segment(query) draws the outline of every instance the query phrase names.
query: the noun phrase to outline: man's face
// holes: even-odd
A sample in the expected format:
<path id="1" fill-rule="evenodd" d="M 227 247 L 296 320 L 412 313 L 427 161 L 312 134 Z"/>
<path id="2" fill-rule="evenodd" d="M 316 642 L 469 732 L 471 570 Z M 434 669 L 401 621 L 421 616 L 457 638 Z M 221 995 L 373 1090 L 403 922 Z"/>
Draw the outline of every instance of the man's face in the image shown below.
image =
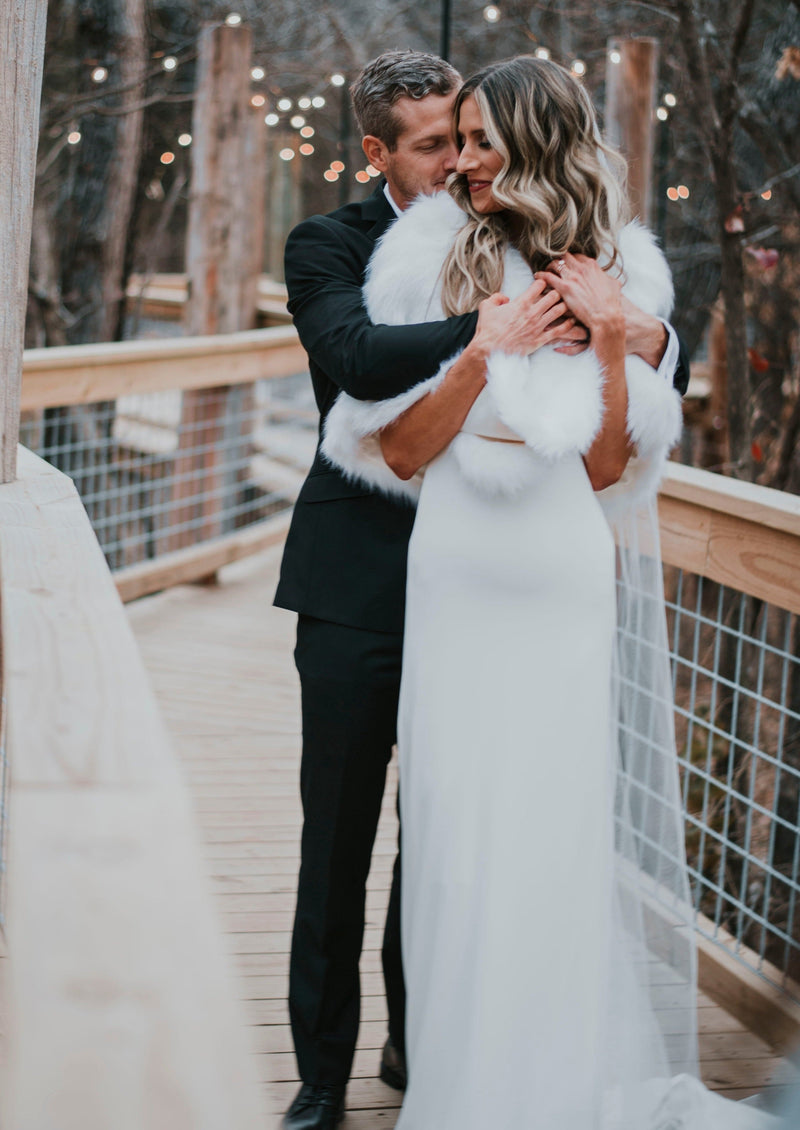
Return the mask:
<path id="1" fill-rule="evenodd" d="M 376 138 L 364 138 L 364 150 L 371 163 L 385 175 L 393 198 L 399 207 L 404 209 L 421 193 L 430 194 L 443 189 L 448 175 L 455 170 L 459 155 L 454 136 L 452 113 L 457 90 L 447 95 L 431 94 L 417 101 L 404 95 L 394 105 L 394 112 L 400 124 L 400 132 L 395 150 L 391 151 Z"/>

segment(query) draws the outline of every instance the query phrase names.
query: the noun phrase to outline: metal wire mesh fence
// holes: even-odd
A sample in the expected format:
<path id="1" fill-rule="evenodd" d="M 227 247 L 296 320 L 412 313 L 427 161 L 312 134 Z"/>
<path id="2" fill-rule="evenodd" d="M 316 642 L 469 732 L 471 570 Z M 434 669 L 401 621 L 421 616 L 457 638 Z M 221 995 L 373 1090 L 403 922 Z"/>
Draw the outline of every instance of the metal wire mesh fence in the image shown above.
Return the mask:
<path id="1" fill-rule="evenodd" d="M 686 822 L 686 840 L 696 908 L 707 920 L 698 927 L 716 942 L 724 938 L 736 955 L 758 972 L 783 984 L 800 981 L 800 662 L 798 655 L 800 626 L 795 615 L 691 573 L 667 567 L 665 573 L 679 757 Z"/>
<path id="2" fill-rule="evenodd" d="M 295 377 L 180 393 L 172 390 L 127 396 L 114 401 L 47 409 L 23 416 L 20 441 L 73 478 L 112 571 L 252 525 L 289 504 L 299 471 L 311 460 L 317 432 L 298 395 Z M 277 422 L 281 424 L 281 442 L 273 440 Z"/>

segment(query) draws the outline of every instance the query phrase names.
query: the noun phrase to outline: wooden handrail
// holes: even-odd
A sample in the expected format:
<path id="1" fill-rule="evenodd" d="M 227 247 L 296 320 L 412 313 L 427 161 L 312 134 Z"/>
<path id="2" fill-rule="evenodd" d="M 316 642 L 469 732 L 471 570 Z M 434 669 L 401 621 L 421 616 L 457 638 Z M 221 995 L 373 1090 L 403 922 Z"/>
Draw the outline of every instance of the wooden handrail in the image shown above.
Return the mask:
<path id="1" fill-rule="evenodd" d="M 292 326 L 280 326 L 240 333 L 27 350 L 23 357 L 22 411 L 111 400 L 121 396 L 173 389 L 201 389 L 287 376 L 307 369 L 307 357 Z"/>
<path id="2" fill-rule="evenodd" d="M 662 556 L 664 562 L 708 578 L 792 612 L 800 613 L 800 497 L 694 468 L 671 463 L 658 498 Z"/>
<path id="3" fill-rule="evenodd" d="M 189 798 L 132 633 L 101 552 L 71 480 L 22 448 L 17 482 L 0 487 L 0 565 L 2 576 L 2 648 L 12 784 L 8 860 L 8 962 L 4 1016 L 3 1127 L 76 1125 L 93 1130 L 130 1126 L 191 1126 L 200 1130 L 256 1130 L 267 1125 L 233 978 L 205 878 Z"/>
<path id="4" fill-rule="evenodd" d="M 664 561 L 800 614 L 800 497 L 677 464 L 671 464 L 660 491 L 659 510 Z M 89 403 L 130 394 L 172 389 L 194 390 L 285 376 L 305 370 L 308 361 L 293 327 L 289 326 L 225 335 L 130 342 L 26 351 L 24 361 L 22 408 L 29 409 Z M 162 575 L 188 579 L 184 570 L 168 568 Z M 130 591 L 141 591 L 142 580 L 138 576 Z M 203 568 L 199 550 L 195 568 Z"/>

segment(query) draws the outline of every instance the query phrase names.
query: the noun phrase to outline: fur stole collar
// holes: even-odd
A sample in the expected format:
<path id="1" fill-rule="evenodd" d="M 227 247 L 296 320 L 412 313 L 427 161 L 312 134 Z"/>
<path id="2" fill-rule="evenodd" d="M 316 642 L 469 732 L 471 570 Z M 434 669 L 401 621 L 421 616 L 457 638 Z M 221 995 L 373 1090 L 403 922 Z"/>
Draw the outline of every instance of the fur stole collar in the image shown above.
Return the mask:
<path id="1" fill-rule="evenodd" d="M 500 423 L 524 439 L 526 446 L 492 444 L 462 432 L 453 444 L 463 472 L 478 488 L 493 493 L 511 493 L 537 478 L 537 465 L 573 452 L 586 453 L 596 433 L 602 414 L 602 370 L 593 351 L 568 358 L 547 345 L 528 357 L 495 353 L 489 359 L 485 397 Z M 448 192 L 418 199 L 385 233 L 369 263 L 364 291 L 366 309 L 374 323 L 399 325 L 444 319 L 441 303 L 441 278 L 444 261 L 466 217 Z M 635 497 L 654 493 L 667 454 L 680 434 L 682 416 L 679 395 L 639 357 L 629 357 L 625 363 L 629 397 L 628 428 L 638 453 L 623 481 L 600 495 L 607 509 L 626 508 Z M 430 378 L 390 401 L 360 403 L 341 393 L 326 422 L 323 453 L 348 474 L 388 492 L 416 498 L 422 475 L 404 483 L 384 463 L 376 433 L 439 383 L 456 358 L 451 358 Z M 623 266 L 623 294 L 647 313 L 667 319 L 672 309 L 673 289 L 668 266 L 651 233 L 637 222 L 625 226 L 618 239 Z M 515 248 L 506 250 L 503 292 L 513 299 L 533 281 L 530 269 Z"/>

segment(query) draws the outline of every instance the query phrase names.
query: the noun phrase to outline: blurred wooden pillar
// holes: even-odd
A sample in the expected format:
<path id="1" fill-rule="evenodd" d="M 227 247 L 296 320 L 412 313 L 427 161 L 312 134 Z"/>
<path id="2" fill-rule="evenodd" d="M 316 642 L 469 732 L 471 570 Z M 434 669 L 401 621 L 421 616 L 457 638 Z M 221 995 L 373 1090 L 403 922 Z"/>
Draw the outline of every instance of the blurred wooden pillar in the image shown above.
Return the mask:
<path id="1" fill-rule="evenodd" d="M 606 79 L 605 131 L 608 142 L 621 150 L 629 164 L 628 193 L 633 214 L 648 225 L 652 222 L 654 129 L 659 43 L 651 37 L 623 40 L 612 39 L 608 41 Z"/>
<path id="2" fill-rule="evenodd" d="M 0 151 L 0 482 L 11 482 L 15 477 L 19 430 L 20 394 L 33 201 L 46 18 L 46 4 L 39 0 L 3 0 L 0 10 Z"/>
<path id="3" fill-rule="evenodd" d="M 250 72 L 252 60 L 252 34 L 248 26 L 208 26 L 201 32 L 192 131 L 192 169 L 187 247 L 188 297 L 184 324 L 189 335 L 235 332 L 255 327 L 258 277 L 260 273 L 265 201 L 264 118 L 250 103 Z M 242 474 L 223 470 L 223 463 L 245 459 L 249 441 L 249 413 L 242 389 L 226 387 L 221 372 L 220 387 L 184 395 L 173 499 L 179 504 L 172 509 L 180 524 L 194 525 L 169 537 L 170 547 L 176 548 L 223 533 L 222 512 L 235 496 Z"/>
<path id="4" fill-rule="evenodd" d="M 299 153 L 299 139 L 294 132 L 271 128 L 267 143 L 266 167 L 268 178 L 268 219 L 265 237 L 265 258 L 269 275 L 279 282 L 284 280 L 284 249 L 288 234 L 301 218 L 302 176 L 302 158 Z M 292 149 L 296 154 L 289 162 L 281 159 L 280 152 L 285 149 Z"/>

